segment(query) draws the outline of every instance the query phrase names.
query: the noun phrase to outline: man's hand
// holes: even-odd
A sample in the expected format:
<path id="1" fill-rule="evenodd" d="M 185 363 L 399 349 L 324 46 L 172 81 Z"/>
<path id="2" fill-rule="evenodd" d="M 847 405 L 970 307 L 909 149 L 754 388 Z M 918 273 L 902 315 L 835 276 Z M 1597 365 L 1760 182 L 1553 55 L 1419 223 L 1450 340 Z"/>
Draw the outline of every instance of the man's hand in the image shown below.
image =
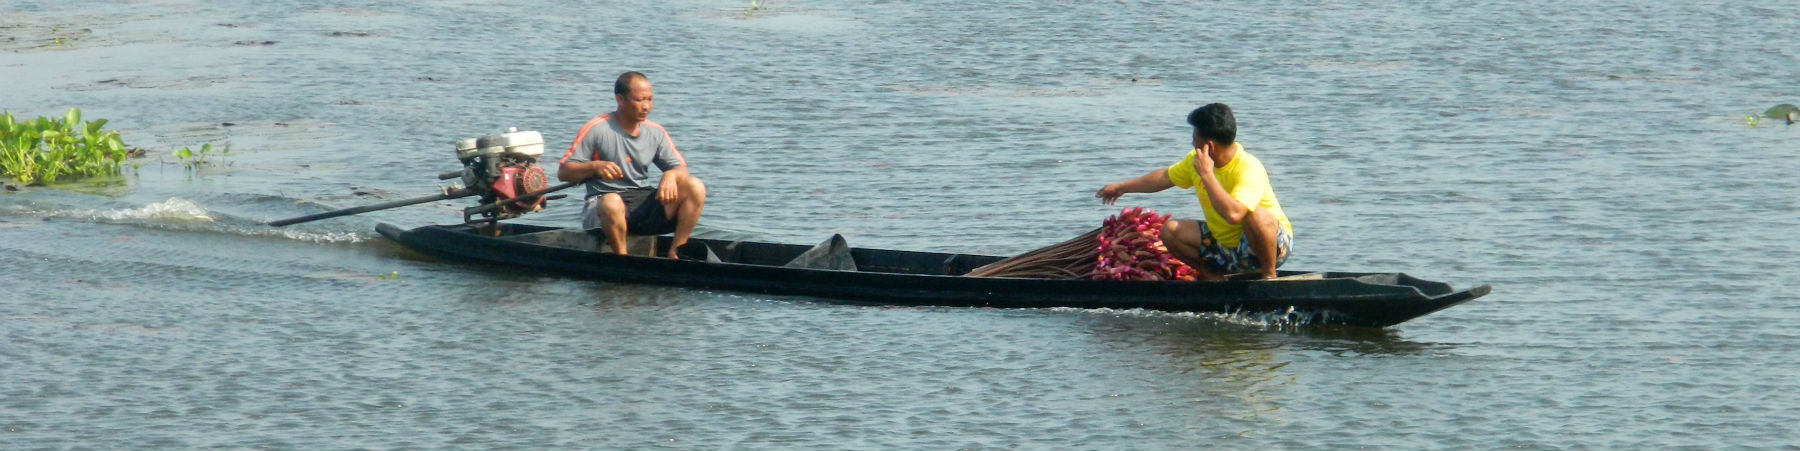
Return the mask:
<path id="1" fill-rule="evenodd" d="M 1197 174 L 1210 174 L 1214 172 L 1214 161 L 1206 150 L 1198 148 L 1194 150 L 1195 155 L 1194 162 L 1194 168 Z"/>
<path id="2" fill-rule="evenodd" d="M 1124 193 L 1117 183 L 1106 185 L 1096 192 L 1095 197 L 1102 199 L 1103 205 L 1113 205 Z"/>
<path id="3" fill-rule="evenodd" d="M 619 179 L 623 177 L 622 168 L 613 162 L 603 160 L 591 162 L 589 166 L 594 172 L 596 177 L 603 179 L 610 180 Z"/>
<path id="4" fill-rule="evenodd" d="M 678 184 L 679 180 L 679 176 L 671 176 L 665 172 L 665 175 L 661 178 L 656 195 L 659 202 L 665 205 L 674 205 L 678 203 L 681 198 Z"/>

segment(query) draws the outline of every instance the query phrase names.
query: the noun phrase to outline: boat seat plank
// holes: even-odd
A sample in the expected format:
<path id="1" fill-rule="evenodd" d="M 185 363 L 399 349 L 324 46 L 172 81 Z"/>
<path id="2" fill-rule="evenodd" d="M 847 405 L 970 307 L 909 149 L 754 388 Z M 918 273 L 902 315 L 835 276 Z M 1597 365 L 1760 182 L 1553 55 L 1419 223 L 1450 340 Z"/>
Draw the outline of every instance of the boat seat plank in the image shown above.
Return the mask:
<path id="1" fill-rule="evenodd" d="M 1303 280 L 1321 280 L 1326 278 L 1327 274 L 1323 272 L 1307 272 L 1309 273 L 1304 273 L 1281 276 L 1267 280 L 1280 281 Z"/>

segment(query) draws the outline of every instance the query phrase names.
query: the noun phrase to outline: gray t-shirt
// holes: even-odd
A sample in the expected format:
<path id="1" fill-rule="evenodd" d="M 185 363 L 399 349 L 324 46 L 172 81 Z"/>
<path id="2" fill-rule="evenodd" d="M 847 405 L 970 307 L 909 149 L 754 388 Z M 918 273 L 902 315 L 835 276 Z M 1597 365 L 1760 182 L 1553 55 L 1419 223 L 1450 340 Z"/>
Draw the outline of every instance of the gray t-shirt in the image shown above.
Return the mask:
<path id="1" fill-rule="evenodd" d="M 593 178 L 586 183 L 588 197 L 601 194 L 624 191 L 630 189 L 647 187 L 649 165 L 653 163 L 663 172 L 686 164 L 662 125 L 647 120 L 639 124 L 637 137 L 628 136 L 615 122 L 609 119 L 609 114 L 599 116 L 588 122 L 577 136 L 562 160 L 563 163 L 574 162 L 609 161 L 620 165 L 624 178 L 612 180 Z"/>

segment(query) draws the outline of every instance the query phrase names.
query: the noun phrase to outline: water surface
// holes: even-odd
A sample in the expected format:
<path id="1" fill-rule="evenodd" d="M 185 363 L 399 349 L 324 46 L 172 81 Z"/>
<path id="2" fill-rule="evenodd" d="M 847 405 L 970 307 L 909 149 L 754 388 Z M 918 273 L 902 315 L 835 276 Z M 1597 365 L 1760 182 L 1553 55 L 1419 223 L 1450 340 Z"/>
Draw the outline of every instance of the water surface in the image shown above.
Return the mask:
<path id="1" fill-rule="evenodd" d="M 1800 128 L 1742 119 L 1779 103 L 1800 103 L 1800 48 L 1778 37 L 1800 25 L 1791 5 L 1705 2 L 1646 5 L 1536 1 L 1495 6 L 1452 2 L 784 2 L 750 15 L 739 2 L 306 2 L 256 4 L 168 1 L 0 2 L 0 108 L 22 116 L 55 115 L 75 106 L 152 152 L 122 178 L 0 194 L 0 448 L 1203 449 L 1488 448 L 1659 449 L 1800 447 L 1797 294 Z M 1492 296 L 1382 331 L 1342 330 L 1248 318 L 1130 311 L 865 307 L 778 296 L 596 282 L 444 262 L 411 253 L 373 234 L 377 221 L 417 225 L 455 221 L 463 204 L 444 202 L 275 229 L 260 222 L 435 192 L 433 174 L 455 168 L 450 141 L 515 127 L 542 131 L 556 156 L 583 121 L 611 109 L 610 82 L 621 70 L 645 71 L 657 85 L 656 113 L 712 193 L 699 235 L 808 244 L 842 232 L 854 246 L 1011 255 L 1074 236 L 1117 211 L 1092 199 L 1095 188 L 1174 162 L 1185 151 L 1187 110 L 1215 100 L 1236 108 L 1242 142 L 1267 165 L 1297 234 L 1291 269 L 1403 272 L 1460 286 L 1494 284 Z M 1173 191 L 1123 200 L 1180 216 L 1199 215 L 1191 193 Z M 207 143 L 232 149 L 188 172 L 167 151 Z M 526 222 L 576 224 L 574 202 L 562 202 Z"/>

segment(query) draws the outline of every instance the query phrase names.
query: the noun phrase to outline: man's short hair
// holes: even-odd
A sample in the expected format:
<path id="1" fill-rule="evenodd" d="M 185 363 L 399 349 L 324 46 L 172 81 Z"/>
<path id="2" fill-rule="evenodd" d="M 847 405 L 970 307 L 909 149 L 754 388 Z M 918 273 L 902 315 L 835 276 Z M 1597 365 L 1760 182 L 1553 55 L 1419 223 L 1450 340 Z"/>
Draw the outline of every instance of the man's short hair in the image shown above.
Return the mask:
<path id="1" fill-rule="evenodd" d="M 1229 145 L 1235 142 L 1236 128 L 1234 116 L 1231 110 L 1227 105 L 1220 103 L 1210 103 L 1194 110 L 1187 116 L 1187 122 L 1194 127 L 1196 135 L 1222 145 Z"/>
<path id="2" fill-rule="evenodd" d="M 629 71 L 620 75 L 615 82 L 613 92 L 617 95 L 630 95 L 630 84 L 633 79 L 641 79 L 648 81 L 648 77 L 638 71 Z"/>

